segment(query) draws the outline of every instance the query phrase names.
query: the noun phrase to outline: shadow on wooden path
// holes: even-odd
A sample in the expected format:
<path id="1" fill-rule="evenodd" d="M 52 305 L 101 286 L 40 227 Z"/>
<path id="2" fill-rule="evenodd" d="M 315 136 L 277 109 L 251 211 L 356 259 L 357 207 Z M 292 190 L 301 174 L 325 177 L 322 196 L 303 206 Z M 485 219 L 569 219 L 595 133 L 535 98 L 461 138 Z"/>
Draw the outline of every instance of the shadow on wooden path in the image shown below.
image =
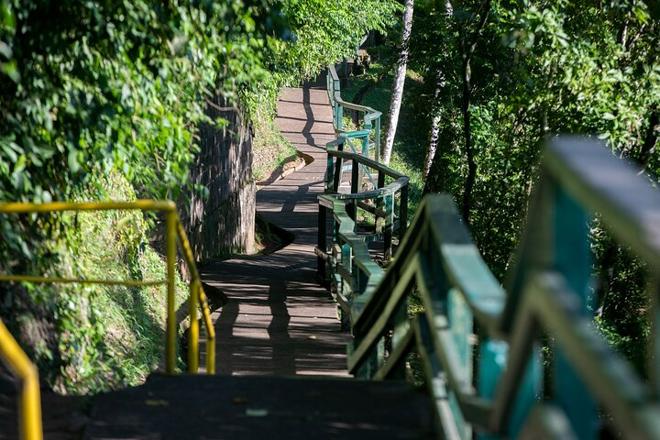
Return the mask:
<path id="1" fill-rule="evenodd" d="M 258 191 L 257 209 L 262 217 L 294 234 L 294 239 L 289 245 L 267 256 L 250 256 L 209 264 L 203 271 L 204 281 L 223 290 L 228 300 L 216 315 L 218 376 L 151 374 L 145 384 L 98 395 L 82 400 L 48 394 L 44 400 L 44 421 L 47 438 L 66 440 L 108 440 L 251 439 L 274 438 L 301 439 L 418 439 L 434 437 L 431 403 L 423 392 L 401 381 L 370 381 L 341 377 L 300 377 L 301 375 L 346 376 L 345 348 L 350 336 L 342 332 L 335 316 L 335 305 L 315 278 L 315 257 L 313 250 L 316 241 L 317 195 L 321 192 L 325 163 L 324 144 L 334 137 L 330 110 L 324 88 L 284 89 L 280 100 L 278 123 L 287 137 L 299 150 L 314 160 L 305 168 Z M 0 417 L 16 421 L 15 395 L 8 395 L 0 404 Z M 16 437 L 13 423 L 3 431 L 0 423 L 0 440 Z"/>
<path id="2" fill-rule="evenodd" d="M 270 255 L 241 257 L 209 264 L 202 269 L 204 282 L 223 291 L 228 300 L 215 316 L 217 338 L 218 372 L 223 374 L 242 375 L 250 374 L 267 375 L 346 375 L 345 351 L 349 336 L 341 331 L 336 316 L 336 307 L 325 289 L 319 286 L 315 273 L 316 259 L 313 250 L 316 243 L 317 215 L 317 195 L 322 193 L 326 161 L 325 144 L 335 138 L 331 111 L 325 88 L 302 87 L 282 90 L 278 105 L 277 123 L 284 136 L 302 153 L 312 160 L 305 167 L 276 182 L 261 188 L 257 194 L 257 212 L 263 219 L 293 234 L 294 238 L 290 244 Z"/>

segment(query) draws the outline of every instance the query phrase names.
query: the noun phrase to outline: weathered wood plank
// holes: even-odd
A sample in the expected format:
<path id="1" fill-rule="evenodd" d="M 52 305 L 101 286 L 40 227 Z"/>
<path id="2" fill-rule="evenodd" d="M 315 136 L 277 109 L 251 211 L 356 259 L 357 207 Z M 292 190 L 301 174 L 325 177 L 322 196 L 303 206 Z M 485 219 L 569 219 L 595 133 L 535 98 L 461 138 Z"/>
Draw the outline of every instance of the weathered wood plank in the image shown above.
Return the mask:
<path id="1" fill-rule="evenodd" d="M 362 381 L 352 379 L 209 376 L 182 376 L 172 377 L 156 375 L 150 378 L 145 385 L 99 396 L 95 402 L 84 439 L 158 439 L 162 440 L 199 439 L 268 439 L 272 438 L 303 439 L 420 439 L 433 437 L 431 403 L 423 393 L 402 382 L 390 381 L 384 382 Z"/>

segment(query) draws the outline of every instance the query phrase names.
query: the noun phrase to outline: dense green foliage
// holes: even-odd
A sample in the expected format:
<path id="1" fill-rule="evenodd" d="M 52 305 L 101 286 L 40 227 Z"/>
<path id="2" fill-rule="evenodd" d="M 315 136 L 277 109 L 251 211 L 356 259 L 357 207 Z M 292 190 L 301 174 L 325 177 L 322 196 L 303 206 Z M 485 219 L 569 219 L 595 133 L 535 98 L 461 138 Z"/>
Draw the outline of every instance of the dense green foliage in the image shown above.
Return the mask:
<path id="1" fill-rule="evenodd" d="M 360 37 L 371 29 L 384 29 L 396 7 L 394 2 L 371 0 L 333 2 L 286 0 L 229 0 L 221 2 L 189 0 L 155 2 L 144 0 L 96 1 L 0 0 L 0 201 L 37 201 L 144 197 L 182 199 L 191 191 L 186 179 L 197 150 L 197 134 L 200 123 L 226 125 L 226 120 L 208 121 L 206 109 L 218 94 L 250 116 L 264 108 L 268 125 L 279 86 L 313 76 L 328 63 L 353 52 Z M 157 364 L 162 343 L 162 293 L 156 289 L 117 289 L 25 285 L 3 286 L 0 292 L 0 313 L 38 364 L 49 383 L 64 391 L 87 392 L 138 381 Z M 0 217 L 0 272 L 94 277 L 100 274 L 122 278 L 158 278 L 163 269 L 160 257 L 149 243 L 157 219 L 118 212 L 110 214 Z"/>
<path id="2" fill-rule="evenodd" d="M 581 133 L 605 139 L 616 154 L 636 161 L 655 185 L 660 175 L 660 153 L 657 148 L 660 65 L 657 60 L 658 32 L 658 10 L 652 10 L 653 3 L 638 0 L 584 1 L 497 0 L 451 1 L 416 2 L 408 80 L 404 95 L 402 122 L 395 146 L 395 167 L 397 156 L 414 170 L 423 170 L 432 117 L 439 117 L 439 144 L 428 178 L 422 179 L 428 192 L 446 191 L 453 194 L 488 264 L 500 279 L 504 279 L 525 220 L 529 197 L 535 182 L 543 138 L 556 133 Z M 594 311 L 605 333 L 641 367 L 646 336 L 649 332 L 644 269 L 604 231 L 598 222 L 592 226 L 595 269 L 599 281 L 594 291 Z M 378 84 L 363 102 L 386 110 L 377 103 L 388 98 L 373 99 L 387 90 Z M 386 48 L 385 64 L 392 59 L 393 48 Z"/>
<path id="3" fill-rule="evenodd" d="M 384 31 L 393 21 L 393 16 L 399 5 L 393 1 L 371 0 L 290 0 L 284 2 L 283 12 L 288 18 L 295 35 L 295 41 L 290 44 L 285 43 L 276 48 L 277 69 L 293 80 L 315 76 L 322 67 L 340 60 L 345 56 L 354 55 L 360 40 L 368 30 Z"/>
<path id="4" fill-rule="evenodd" d="M 4 76 L 0 82 L 0 200 L 36 201 L 101 198 L 131 199 L 136 197 L 174 198 L 183 185 L 196 150 L 194 139 L 197 125 L 204 120 L 205 99 L 220 89 L 233 94 L 265 74 L 259 63 L 269 34 L 277 35 L 277 23 L 259 3 L 246 8 L 238 2 L 222 4 L 160 3 L 146 2 L 4 1 L 1 34 Z M 139 380 L 157 365 L 162 351 L 163 317 L 163 289 L 123 289 L 99 287 L 24 285 L 3 291 L 3 315 L 12 317 L 10 323 L 39 365 L 47 381 L 62 391 L 89 392 Z M 122 212 L 79 216 L 1 217 L 3 239 L 0 244 L 1 270 L 22 273 L 111 278 L 162 278 L 163 267 L 161 259 L 148 243 L 147 228 L 141 213 L 128 215 Z"/>

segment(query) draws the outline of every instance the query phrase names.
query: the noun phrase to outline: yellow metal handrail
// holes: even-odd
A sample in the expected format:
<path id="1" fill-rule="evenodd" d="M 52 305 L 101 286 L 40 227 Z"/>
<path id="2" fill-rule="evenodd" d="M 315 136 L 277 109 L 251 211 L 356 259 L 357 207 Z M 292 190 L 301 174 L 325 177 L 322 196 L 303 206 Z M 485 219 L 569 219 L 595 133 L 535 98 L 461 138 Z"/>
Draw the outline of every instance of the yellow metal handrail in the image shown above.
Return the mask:
<path id="1" fill-rule="evenodd" d="M 0 358 L 4 359 L 14 374 L 20 378 L 22 382 L 19 405 L 19 430 L 21 438 L 31 440 L 42 440 L 42 434 L 40 395 L 38 373 L 36 368 L 12 336 L 0 319 Z"/>
<path id="2" fill-rule="evenodd" d="M 212 323 L 209 305 L 186 233 L 176 210 L 176 205 L 171 201 L 138 200 L 134 201 L 70 202 L 55 202 L 39 204 L 29 203 L 0 203 L 0 214 L 25 214 L 38 213 L 123 210 L 157 211 L 165 213 L 166 227 L 166 280 L 126 280 L 49 277 L 30 275 L 0 274 L 0 282 L 65 283 L 137 286 L 146 286 L 167 285 L 166 357 L 165 367 L 167 373 L 174 374 L 176 365 L 176 313 L 175 306 L 177 247 L 178 242 L 190 274 L 189 312 L 190 320 L 188 351 L 188 373 L 197 373 L 199 368 L 199 327 L 197 311 L 200 306 L 207 335 L 206 342 L 206 373 L 215 374 L 215 331 Z M 14 373 L 22 379 L 20 423 L 22 439 L 42 439 L 39 384 L 37 370 L 0 320 L 0 357 L 6 361 Z"/>

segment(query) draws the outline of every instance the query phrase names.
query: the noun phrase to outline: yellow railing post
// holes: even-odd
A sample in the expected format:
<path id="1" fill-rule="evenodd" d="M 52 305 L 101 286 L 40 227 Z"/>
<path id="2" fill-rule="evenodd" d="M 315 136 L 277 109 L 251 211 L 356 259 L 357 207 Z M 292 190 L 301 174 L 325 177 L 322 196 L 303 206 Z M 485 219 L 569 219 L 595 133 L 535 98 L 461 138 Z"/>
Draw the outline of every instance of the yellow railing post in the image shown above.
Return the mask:
<path id="1" fill-rule="evenodd" d="M 28 358 L 2 322 L 0 320 L 0 357 L 8 360 L 8 365 L 13 373 L 20 377 L 22 384 L 22 388 L 20 396 L 19 417 L 20 437 L 24 440 L 42 440 L 41 410 L 39 382 L 37 369 Z"/>
<path id="2" fill-rule="evenodd" d="M 215 374 L 216 370 L 215 347 L 216 340 L 215 331 L 207 302 L 206 296 L 201 286 L 199 290 L 200 296 L 200 301 L 205 305 L 202 311 L 206 329 L 206 370 L 207 374 Z"/>
<path id="3" fill-rule="evenodd" d="M 206 368 L 207 374 L 211 374 L 211 375 L 215 374 L 216 370 L 215 359 L 215 336 L 211 337 L 208 337 L 206 347 L 207 354 L 206 361 Z"/>
<path id="4" fill-rule="evenodd" d="M 175 276 L 176 266 L 176 228 L 177 216 L 175 210 L 168 210 L 166 213 L 166 254 L 167 276 L 167 310 L 166 351 L 166 373 L 171 374 L 175 373 L 176 361 L 176 339 L 177 335 L 176 326 L 175 296 L 176 292 L 176 280 Z"/>
<path id="5" fill-rule="evenodd" d="M 190 321 L 188 351 L 188 372 L 193 374 L 198 372 L 199 356 L 199 328 L 198 313 L 199 287 L 200 283 L 198 279 L 192 279 L 190 283 L 189 310 Z"/>

